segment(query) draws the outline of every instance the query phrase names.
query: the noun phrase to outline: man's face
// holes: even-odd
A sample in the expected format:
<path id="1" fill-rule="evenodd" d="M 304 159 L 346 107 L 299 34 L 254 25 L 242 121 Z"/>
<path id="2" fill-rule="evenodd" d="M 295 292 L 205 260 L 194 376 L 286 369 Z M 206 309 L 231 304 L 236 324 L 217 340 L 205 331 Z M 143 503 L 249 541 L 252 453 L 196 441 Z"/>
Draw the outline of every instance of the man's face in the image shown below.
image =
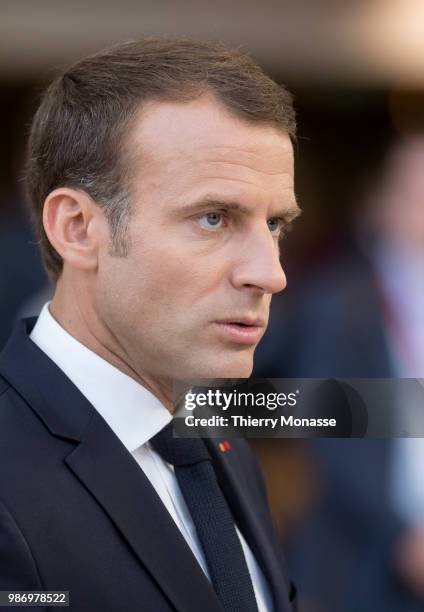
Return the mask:
<path id="1" fill-rule="evenodd" d="M 96 309 L 135 369 L 153 377 L 181 380 L 191 378 L 244 377 L 251 374 L 254 350 L 266 329 L 271 296 L 285 287 L 286 280 L 279 261 L 278 235 L 297 213 L 293 183 L 293 152 L 289 136 L 273 127 L 250 124 L 233 116 L 211 95 L 187 103 L 171 103 L 153 102 L 143 107 L 129 138 L 129 147 L 133 162 L 131 185 L 133 210 L 129 232 L 129 254 L 125 259 L 112 256 L 106 243 L 101 251 L 95 293 Z"/>

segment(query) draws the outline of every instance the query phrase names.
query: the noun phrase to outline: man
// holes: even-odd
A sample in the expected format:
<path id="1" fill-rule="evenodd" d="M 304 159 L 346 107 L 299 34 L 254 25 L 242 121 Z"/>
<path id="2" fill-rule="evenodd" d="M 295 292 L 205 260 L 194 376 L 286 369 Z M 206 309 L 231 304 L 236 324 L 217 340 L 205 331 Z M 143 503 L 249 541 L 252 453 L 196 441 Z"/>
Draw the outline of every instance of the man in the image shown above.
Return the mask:
<path id="1" fill-rule="evenodd" d="M 290 95 L 268 78 L 249 58 L 220 46 L 184 40 L 149 39 L 118 46 L 81 61 L 57 78 L 47 91 L 33 122 L 29 145 L 28 185 L 47 269 L 56 286 L 52 302 L 45 306 L 38 320 L 21 321 L 0 359 L 0 530 L 0 584 L 2 589 L 70 590 L 71 607 L 76 610 L 126 610 L 216 612 L 224 610 L 291 610 L 294 599 L 272 531 L 262 481 L 246 444 L 236 440 L 225 453 L 209 441 L 205 465 L 219 503 L 198 512 L 193 506 L 210 493 L 194 476 L 186 487 L 180 475 L 185 468 L 159 452 L 159 441 L 172 417 L 172 388 L 175 381 L 208 377 L 249 377 L 255 348 L 266 328 L 271 295 L 283 289 L 286 282 L 279 260 L 278 240 L 298 211 L 293 192 L 293 156 L 294 116 Z"/>

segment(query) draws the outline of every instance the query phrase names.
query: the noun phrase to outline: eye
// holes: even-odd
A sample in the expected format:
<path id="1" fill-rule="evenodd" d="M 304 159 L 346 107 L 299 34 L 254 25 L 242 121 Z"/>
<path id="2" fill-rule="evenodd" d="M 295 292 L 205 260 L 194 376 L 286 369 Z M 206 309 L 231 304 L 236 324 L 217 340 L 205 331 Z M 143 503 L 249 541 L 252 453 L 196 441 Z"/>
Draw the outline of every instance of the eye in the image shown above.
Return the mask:
<path id="1" fill-rule="evenodd" d="M 282 219 L 278 218 L 272 218 L 267 220 L 268 227 L 271 233 L 278 236 L 280 234 L 282 227 Z"/>
<path id="2" fill-rule="evenodd" d="M 216 229 L 221 227 L 222 225 L 224 214 L 217 212 L 211 212 L 202 215 L 198 220 L 201 226 L 206 229 Z"/>

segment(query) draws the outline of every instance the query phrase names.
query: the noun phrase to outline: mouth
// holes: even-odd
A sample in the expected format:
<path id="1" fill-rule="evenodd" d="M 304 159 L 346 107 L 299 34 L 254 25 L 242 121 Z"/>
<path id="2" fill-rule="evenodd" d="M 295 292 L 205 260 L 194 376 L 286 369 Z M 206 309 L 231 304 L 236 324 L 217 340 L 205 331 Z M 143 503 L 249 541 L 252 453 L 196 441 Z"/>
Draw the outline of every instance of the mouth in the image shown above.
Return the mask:
<path id="1" fill-rule="evenodd" d="M 258 318 L 243 317 L 241 318 L 228 319 L 214 322 L 219 334 L 228 341 L 239 344 L 254 345 L 258 343 L 265 331 L 265 320 Z"/>

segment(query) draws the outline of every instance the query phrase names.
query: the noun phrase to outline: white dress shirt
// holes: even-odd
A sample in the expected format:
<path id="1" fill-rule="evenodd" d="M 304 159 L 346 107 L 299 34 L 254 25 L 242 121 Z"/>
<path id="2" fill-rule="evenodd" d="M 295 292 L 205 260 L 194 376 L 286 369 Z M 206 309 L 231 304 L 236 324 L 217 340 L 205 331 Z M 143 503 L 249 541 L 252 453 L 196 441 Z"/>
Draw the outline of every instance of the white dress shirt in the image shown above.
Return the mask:
<path id="1" fill-rule="evenodd" d="M 181 492 L 172 466 L 167 463 L 150 447 L 149 440 L 172 420 L 171 414 L 157 398 L 144 387 L 79 342 L 57 323 L 45 304 L 30 337 L 35 344 L 54 361 L 101 415 L 125 447 L 130 452 L 153 486 L 190 547 L 206 576 L 210 579 L 204 555 L 190 514 Z M 267 583 L 245 539 L 236 527 L 252 580 L 259 612 L 269 612 L 273 611 L 272 600 Z"/>

